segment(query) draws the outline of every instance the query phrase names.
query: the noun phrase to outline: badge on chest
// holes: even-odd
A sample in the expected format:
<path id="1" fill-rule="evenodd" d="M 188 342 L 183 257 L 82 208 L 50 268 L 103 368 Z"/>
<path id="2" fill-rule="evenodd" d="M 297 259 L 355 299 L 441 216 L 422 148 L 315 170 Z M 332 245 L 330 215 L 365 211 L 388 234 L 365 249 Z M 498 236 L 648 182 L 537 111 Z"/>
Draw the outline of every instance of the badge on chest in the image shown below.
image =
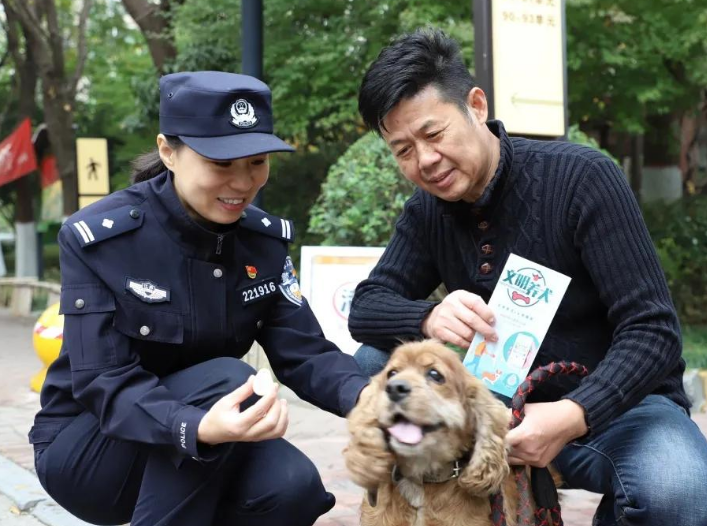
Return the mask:
<path id="1" fill-rule="evenodd" d="M 128 277 L 127 276 L 125 288 L 134 295 L 144 302 L 150 303 L 170 302 L 170 290 L 164 287 L 162 287 L 149 280 L 141 279 L 136 279 Z"/>
<path id="2" fill-rule="evenodd" d="M 241 294 L 241 300 L 243 305 L 247 305 L 264 299 L 269 297 L 276 293 L 278 290 L 276 283 L 276 278 L 269 278 L 255 283 L 251 283 L 239 289 L 239 293 Z"/>

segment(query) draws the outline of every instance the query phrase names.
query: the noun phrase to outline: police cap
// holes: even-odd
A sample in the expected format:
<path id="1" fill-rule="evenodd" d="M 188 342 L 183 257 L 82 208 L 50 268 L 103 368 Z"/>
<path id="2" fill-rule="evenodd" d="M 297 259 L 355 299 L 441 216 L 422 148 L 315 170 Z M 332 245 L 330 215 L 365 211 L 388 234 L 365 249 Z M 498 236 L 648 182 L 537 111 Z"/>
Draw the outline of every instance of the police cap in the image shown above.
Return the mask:
<path id="1" fill-rule="evenodd" d="M 160 80 L 160 132 L 166 135 L 178 136 L 182 141 L 199 154 L 212 160 L 229 160 L 271 152 L 284 151 L 294 151 L 292 147 L 273 134 L 273 121 L 270 89 L 266 84 L 251 76 L 215 71 L 181 72 L 163 76 Z"/>

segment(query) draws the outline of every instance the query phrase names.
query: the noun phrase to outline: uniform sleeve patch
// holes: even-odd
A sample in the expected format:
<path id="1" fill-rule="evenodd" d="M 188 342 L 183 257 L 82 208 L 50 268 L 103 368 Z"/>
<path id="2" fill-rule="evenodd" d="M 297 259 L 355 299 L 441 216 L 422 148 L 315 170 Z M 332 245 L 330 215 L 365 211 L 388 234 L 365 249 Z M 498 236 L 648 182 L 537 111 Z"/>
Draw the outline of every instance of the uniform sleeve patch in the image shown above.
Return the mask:
<path id="1" fill-rule="evenodd" d="M 296 275 L 296 271 L 290 256 L 287 256 L 281 277 L 282 279 L 279 289 L 287 300 L 298 306 L 301 306 L 303 301 L 302 295 Z"/>

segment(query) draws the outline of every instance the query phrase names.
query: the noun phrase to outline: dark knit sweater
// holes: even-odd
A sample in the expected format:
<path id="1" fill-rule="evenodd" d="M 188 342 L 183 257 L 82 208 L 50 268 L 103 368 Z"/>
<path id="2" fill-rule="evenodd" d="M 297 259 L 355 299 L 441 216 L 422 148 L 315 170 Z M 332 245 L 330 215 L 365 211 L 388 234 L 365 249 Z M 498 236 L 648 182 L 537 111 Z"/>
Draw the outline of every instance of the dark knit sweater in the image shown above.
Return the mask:
<path id="1" fill-rule="evenodd" d="M 488 122 L 489 129 L 500 138 L 500 161 L 493 179 L 475 204 L 446 202 L 418 189 L 406 204 L 389 245 L 371 275 L 357 287 L 349 319 L 349 329 L 355 340 L 388 351 L 404 340 L 422 339 L 421 322 L 436 304 L 425 300 L 441 282 L 451 291 L 463 289 L 480 295 L 487 303 L 511 252 L 571 277 L 571 283 L 536 358 L 534 366 L 565 359 L 581 362 L 593 372 L 583 380 L 565 378 L 542 387 L 530 401 L 549 401 L 567 397 L 583 406 L 593 434 L 602 431 L 612 420 L 641 401 L 649 393 L 663 394 L 686 408 L 690 406 L 681 382 L 685 364 L 681 357 L 681 339 L 679 325 L 662 270 L 638 206 L 621 170 L 608 158 L 594 149 L 564 142 L 547 142 L 508 137 L 500 121 Z"/>

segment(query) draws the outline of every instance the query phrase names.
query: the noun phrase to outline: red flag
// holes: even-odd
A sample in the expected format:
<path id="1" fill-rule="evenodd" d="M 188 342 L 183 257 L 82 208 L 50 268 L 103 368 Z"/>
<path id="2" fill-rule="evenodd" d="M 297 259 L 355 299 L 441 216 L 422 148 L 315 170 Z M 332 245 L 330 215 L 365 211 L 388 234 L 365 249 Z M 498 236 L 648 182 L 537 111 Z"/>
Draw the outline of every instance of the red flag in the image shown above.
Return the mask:
<path id="1" fill-rule="evenodd" d="M 48 155 L 42 159 L 40 163 L 41 183 L 43 189 L 59 180 L 59 176 L 56 161 L 56 157 L 53 155 Z"/>
<path id="2" fill-rule="evenodd" d="M 14 132 L 0 143 L 0 186 L 13 181 L 37 169 L 37 162 L 31 138 L 31 123 L 29 117 L 20 124 Z"/>

